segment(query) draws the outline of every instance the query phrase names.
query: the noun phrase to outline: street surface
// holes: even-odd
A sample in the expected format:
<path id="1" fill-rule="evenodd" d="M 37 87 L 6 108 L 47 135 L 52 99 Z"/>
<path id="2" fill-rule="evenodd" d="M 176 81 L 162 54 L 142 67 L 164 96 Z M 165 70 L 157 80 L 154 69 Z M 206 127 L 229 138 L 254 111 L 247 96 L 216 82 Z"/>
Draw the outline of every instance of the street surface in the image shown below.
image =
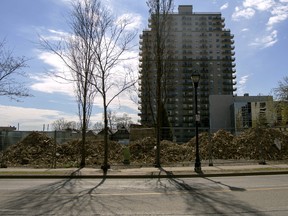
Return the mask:
<path id="1" fill-rule="evenodd" d="M 139 179 L 42 179 L 0 179 L 0 215 L 256 215 L 258 216 L 263 215 L 284 216 L 288 215 L 288 175 L 271 175 L 267 176 L 252 176 L 201 178 L 167 178 L 151 179 L 147 178 Z"/>

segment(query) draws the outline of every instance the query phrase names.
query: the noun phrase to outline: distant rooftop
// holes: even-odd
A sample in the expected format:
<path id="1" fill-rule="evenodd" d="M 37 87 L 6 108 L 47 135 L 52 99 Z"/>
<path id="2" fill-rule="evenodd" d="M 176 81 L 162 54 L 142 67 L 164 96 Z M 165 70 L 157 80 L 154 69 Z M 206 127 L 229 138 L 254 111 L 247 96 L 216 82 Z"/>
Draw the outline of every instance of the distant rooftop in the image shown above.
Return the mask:
<path id="1" fill-rule="evenodd" d="M 216 14 L 220 15 L 222 13 L 218 12 L 193 12 L 193 6 L 191 5 L 179 5 L 178 8 L 178 14 L 182 14 L 181 15 L 185 14 L 189 15 L 187 14 L 194 14 L 198 15 L 197 14 L 201 15 L 206 14 Z"/>
<path id="2" fill-rule="evenodd" d="M 193 10 L 193 6 L 191 5 L 179 5 L 178 8 L 178 13 L 181 14 L 192 14 Z"/>
<path id="3" fill-rule="evenodd" d="M 4 126 L 0 126 L 0 131 L 15 131 L 16 129 L 16 127 L 12 126 L 14 127 L 10 126 L 6 127 L 7 126 L 2 127 Z"/>

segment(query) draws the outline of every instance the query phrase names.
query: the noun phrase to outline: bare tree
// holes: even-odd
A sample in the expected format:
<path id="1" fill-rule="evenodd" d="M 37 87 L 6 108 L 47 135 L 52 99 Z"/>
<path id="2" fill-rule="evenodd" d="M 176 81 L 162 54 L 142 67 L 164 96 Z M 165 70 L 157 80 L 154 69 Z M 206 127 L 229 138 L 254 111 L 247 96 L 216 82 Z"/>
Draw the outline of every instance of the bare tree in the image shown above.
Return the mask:
<path id="1" fill-rule="evenodd" d="M 97 10 L 94 8 L 89 8 L 94 11 L 97 18 L 97 25 L 94 30 L 96 31 L 94 44 L 96 45 L 94 51 L 95 57 L 95 69 L 93 72 L 93 84 L 102 98 L 103 111 L 104 115 L 104 160 L 102 168 L 105 173 L 111 167 L 108 163 L 109 150 L 108 135 L 108 108 L 112 101 L 124 91 L 135 85 L 136 81 L 130 68 L 121 66 L 125 60 L 132 59 L 125 55 L 133 47 L 132 43 L 136 35 L 136 32 L 128 30 L 130 22 L 125 18 L 115 18 L 112 14 L 104 5 L 101 5 L 99 0 L 91 0 L 90 2 L 94 3 L 97 2 Z M 92 4 L 91 7 L 96 6 L 96 4 Z"/>
<path id="2" fill-rule="evenodd" d="M 12 99 L 17 100 L 22 97 L 32 96 L 28 93 L 28 89 L 23 85 L 23 81 L 19 78 L 23 78 L 27 75 L 21 70 L 29 65 L 26 64 L 28 60 L 24 57 L 14 57 L 12 52 L 11 50 L 7 50 L 5 49 L 5 45 L 6 41 L 2 40 L 1 42 L 0 40 L 0 96 L 7 96 Z M 21 80 L 17 80 L 17 78 L 19 79 Z"/>
<path id="3" fill-rule="evenodd" d="M 123 128 L 129 129 L 130 125 L 133 123 L 132 119 L 127 113 L 123 113 L 122 116 L 116 115 L 118 114 L 114 111 L 111 111 L 109 108 L 107 112 L 108 123 L 108 127 L 112 133 L 116 131 L 117 129 L 121 128 L 125 127 Z M 104 129 L 104 127 L 103 122 L 96 122 L 93 127 L 96 131 L 100 131 Z"/>
<path id="4" fill-rule="evenodd" d="M 116 114 L 114 111 L 113 113 L 111 109 L 109 109 L 108 111 L 107 109 L 107 113 L 108 125 L 109 129 L 113 131 L 114 130 L 116 126 L 115 125 L 115 120 Z M 104 115 L 103 118 L 104 120 Z"/>
<path id="5" fill-rule="evenodd" d="M 149 9 L 150 16 L 152 29 L 152 33 L 154 34 L 155 40 L 153 46 L 154 50 L 154 55 L 156 67 L 156 142 L 156 157 L 155 166 L 160 168 L 160 145 L 161 135 L 162 121 L 163 121 L 162 117 L 162 113 L 164 109 L 164 105 L 165 101 L 163 101 L 166 87 L 165 70 L 165 63 L 167 63 L 168 57 L 168 50 L 167 46 L 168 42 L 167 42 L 170 31 L 169 26 L 169 13 L 171 13 L 173 9 L 173 0 L 148 0 L 147 5 Z M 164 89 L 164 91 L 161 90 Z"/>
<path id="6" fill-rule="evenodd" d="M 279 81 L 278 83 L 278 87 L 274 88 L 274 91 L 276 95 L 277 99 L 284 101 L 288 101 L 288 76 L 285 76 L 283 79 L 283 81 Z"/>
<path id="7" fill-rule="evenodd" d="M 96 122 L 93 126 L 93 130 L 97 132 L 98 133 L 103 130 L 104 126 L 102 121 L 100 122 Z"/>
<path id="8" fill-rule="evenodd" d="M 115 68 L 130 58 L 124 55 L 131 49 L 130 44 L 136 36 L 136 32 L 131 33 L 128 29 L 130 23 L 126 18 L 118 19 L 114 18 L 109 10 L 102 5 L 100 0 L 79 0 L 72 3 L 72 14 L 70 22 L 72 32 L 70 37 L 63 40 L 56 44 L 52 45 L 49 41 L 42 39 L 42 43 L 44 47 L 60 57 L 72 73 L 73 80 L 76 85 L 76 92 L 79 108 L 79 114 L 82 124 L 82 148 L 81 167 L 85 166 L 85 135 L 92 109 L 93 101 L 96 93 L 100 94 L 103 100 L 104 124 L 104 142 L 105 148 L 103 170 L 106 171 L 110 167 L 108 163 L 108 123 L 107 110 L 112 101 L 124 91 L 132 86 L 136 83 L 132 72 L 129 67 L 125 68 L 120 71 Z M 64 75 L 62 78 L 68 79 Z"/>
<path id="9" fill-rule="evenodd" d="M 112 101 L 124 91 L 128 89 L 136 83 L 136 81 L 130 68 L 125 68 L 121 71 L 117 71 L 115 68 L 121 63 L 129 58 L 125 56 L 126 51 L 130 50 L 132 47 L 130 44 L 136 36 L 135 32 L 131 32 L 127 30 L 130 23 L 126 18 L 118 19 L 114 18 L 109 10 L 102 5 L 101 4 L 100 0 L 84 0 L 83 4 L 77 3 L 80 9 L 82 4 L 85 6 L 83 11 L 87 13 L 84 17 L 88 20 L 83 24 L 85 27 L 87 22 L 91 29 L 89 29 L 90 37 L 94 39 L 91 43 L 93 46 L 91 54 L 93 54 L 92 60 L 88 62 L 93 66 L 92 74 L 89 74 L 89 82 L 101 96 L 103 101 L 104 125 L 104 162 L 102 168 L 106 173 L 110 166 L 108 163 L 109 145 L 108 140 L 108 118 L 107 114 L 108 108 Z"/>
<path id="10" fill-rule="evenodd" d="M 61 118 L 56 120 L 52 123 L 52 126 L 55 131 L 56 130 L 76 130 L 77 128 L 77 123 L 73 121 L 68 121 L 63 118 Z"/>
<path id="11" fill-rule="evenodd" d="M 130 125 L 133 123 L 132 119 L 127 113 L 123 113 L 123 115 L 119 117 L 116 117 L 115 120 L 118 130 L 119 128 L 123 128 L 123 127 L 127 129 L 129 129 Z"/>
<path id="12" fill-rule="evenodd" d="M 44 48 L 57 55 L 69 69 L 71 73 L 71 78 L 67 78 L 66 74 L 60 75 L 57 72 L 56 76 L 66 80 L 74 82 L 75 92 L 78 104 L 78 111 L 81 124 L 82 137 L 81 144 L 81 158 L 80 167 L 84 167 L 86 163 L 85 161 L 86 155 L 86 131 L 87 131 L 91 114 L 94 100 L 96 93 L 95 85 L 92 83 L 93 79 L 93 75 L 96 65 L 96 59 L 95 50 L 98 42 L 96 41 L 98 24 L 101 17 L 98 17 L 98 10 L 100 3 L 97 1 L 92 1 L 86 0 L 84 1 L 77 1 L 72 3 L 72 8 L 69 22 L 70 22 L 71 35 L 53 44 L 44 38 L 41 39 L 41 43 Z"/>
<path id="13" fill-rule="evenodd" d="M 131 50 L 133 47 L 132 43 L 136 35 L 136 32 L 128 30 L 130 22 L 127 18 L 117 18 L 113 16 L 109 10 L 99 3 L 97 16 L 101 18 L 96 29 L 97 33 L 95 39 L 96 49 L 94 50 L 96 57 L 96 69 L 93 74 L 94 80 L 94 84 L 103 101 L 104 125 L 104 160 L 102 168 L 105 173 L 110 167 L 108 163 L 109 146 L 108 139 L 108 108 L 112 101 L 121 94 L 121 93 L 135 85 L 137 80 L 133 77 L 133 71 L 128 67 L 122 65 L 121 69 L 116 69 L 126 60 L 131 59 L 126 55 L 127 51 Z M 91 0 L 94 2 L 98 0 Z"/>
<path id="14" fill-rule="evenodd" d="M 279 101 L 280 102 L 276 103 L 276 107 L 278 115 L 278 119 L 280 120 L 279 124 L 282 126 L 287 126 L 288 124 L 288 76 L 285 76 L 282 81 L 279 81 L 278 83 L 278 87 L 274 88 L 273 90 L 276 96 L 276 97 Z"/>

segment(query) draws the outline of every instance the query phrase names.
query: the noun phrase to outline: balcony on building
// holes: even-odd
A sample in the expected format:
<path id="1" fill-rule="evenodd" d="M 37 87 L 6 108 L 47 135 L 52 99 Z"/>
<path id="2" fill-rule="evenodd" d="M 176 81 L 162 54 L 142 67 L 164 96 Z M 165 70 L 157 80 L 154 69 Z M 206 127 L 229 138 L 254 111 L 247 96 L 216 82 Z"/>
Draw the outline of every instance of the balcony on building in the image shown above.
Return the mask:
<path id="1" fill-rule="evenodd" d="M 230 50 L 234 50 L 235 48 L 235 46 L 228 44 L 226 44 L 222 46 L 222 49 L 228 50 L 226 49 Z"/>
<path id="2" fill-rule="evenodd" d="M 228 80 L 224 80 L 223 83 L 223 85 L 233 85 L 235 84 L 231 81 L 233 80 L 226 81 Z"/>
<path id="3" fill-rule="evenodd" d="M 221 16 L 215 16 L 211 19 L 215 21 L 221 20 L 219 21 L 223 21 Z"/>
<path id="4" fill-rule="evenodd" d="M 225 39 L 222 40 L 222 43 L 227 44 L 234 44 L 234 40 L 225 38 Z"/>
<path id="5" fill-rule="evenodd" d="M 236 64 L 235 63 L 231 63 L 227 62 L 228 63 L 224 63 L 223 66 L 223 67 L 232 68 L 236 66 Z M 233 72 L 232 70 L 231 72 Z"/>
<path id="6" fill-rule="evenodd" d="M 235 61 L 235 58 L 230 56 L 225 56 L 225 57 L 221 59 L 224 61 Z"/>
<path id="7" fill-rule="evenodd" d="M 233 52 L 230 50 L 226 50 L 221 53 L 224 55 L 228 55 L 232 56 L 235 55 L 235 52 Z"/>
<path id="8" fill-rule="evenodd" d="M 234 35 L 230 33 L 230 29 L 228 30 L 226 29 L 224 30 L 225 32 L 221 34 L 221 37 L 227 39 L 233 39 L 234 37 Z"/>
<path id="9" fill-rule="evenodd" d="M 230 80 L 234 78 L 233 77 L 231 73 L 225 73 L 225 72 L 224 70 L 225 75 L 224 73 L 223 78 L 225 81 L 226 79 Z"/>
<path id="10" fill-rule="evenodd" d="M 203 49 L 208 49 L 208 46 L 204 44 L 203 44 L 198 48 Z"/>
<path id="11" fill-rule="evenodd" d="M 209 66 L 208 63 L 200 63 L 200 67 L 201 67 L 205 68 Z M 206 71 L 204 68 L 203 71 L 204 73 L 204 69 Z"/>
<path id="12" fill-rule="evenodd" d="M 229 92 L 233 91 L 233 87 L 231 86 L 224 86 L 223 89 L 223 91 L 229 91 Z"/>

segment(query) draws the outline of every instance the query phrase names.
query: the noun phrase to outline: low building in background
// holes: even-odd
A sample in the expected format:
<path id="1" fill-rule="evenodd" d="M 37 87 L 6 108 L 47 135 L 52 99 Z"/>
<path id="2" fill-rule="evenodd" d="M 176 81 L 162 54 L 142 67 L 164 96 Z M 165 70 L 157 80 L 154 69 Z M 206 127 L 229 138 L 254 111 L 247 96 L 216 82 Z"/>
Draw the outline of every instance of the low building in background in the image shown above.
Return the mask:
<path id="1" fill-rule="evenodd" d="M 243 96 L 221 95 L 210 95 L 209 99 L 210 105 L 210 131 L 215 132 L 220 129 L 228 130 L 233 133 L 237 134 L 248 128 L 258 127 L 275 127 L 277 120 L 277 114 L 276 110 L 275 103 L 272 96 L 249 96 L 247 93 Z"/>

